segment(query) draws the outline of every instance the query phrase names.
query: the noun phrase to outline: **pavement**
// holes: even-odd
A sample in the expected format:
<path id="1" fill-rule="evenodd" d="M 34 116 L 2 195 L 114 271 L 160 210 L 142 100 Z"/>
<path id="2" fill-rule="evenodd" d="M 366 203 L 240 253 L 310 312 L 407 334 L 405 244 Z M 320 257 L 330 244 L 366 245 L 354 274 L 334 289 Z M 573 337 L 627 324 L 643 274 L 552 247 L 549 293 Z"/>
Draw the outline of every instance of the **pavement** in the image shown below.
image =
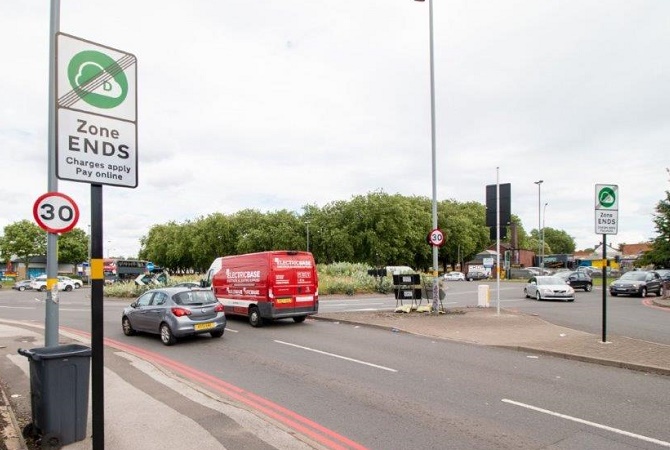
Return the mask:
<path id="1" fill-rule="evenodd" d="M 178 365 L 151 361 L 108 340 L 105 352 L 105 447 L 111 449 L 133 449 L 141 442 L 143 450 L 171 448 L 193 448 L 192 436 L 198 435 L 198 449 L 297 449 L 326 448 L 320 442 L 289 428 L 279 421 L 250 407 L 233 394 L 226 395 L 227 391 L 187 380 Z M 437 339 L 446 339 L 474 345 L 492 346 L 670 376 L 670 346 L 626 337 L 608 336 L 604 343 L 600 336 L 552 324 L 535 315 L 521 313 L 510 309 L 482 308 L 472 306 L 467 308 L 448 308 L 445 313 L 436 315 L 415 312 L 405 313 L 382 311 L 323 313 L 310 318 L 377 327 L 400 333 L 410 333 Z M 32 322 L 14 322 L 0 319 L 0 433 L 3 437 L 0 450 L 22 450 L 39 448 L 39 442 L 24 439 L 21 431 L 31 420 L 29 360 L 17 353 L 19 348 L 28 349 L 43 346 L 43 326 Z M 90 449 L 93 445 L 91 437 L 90 396 L 86 439 L 62 447 L 71 450 Z M 90 344 L 84 335 L 61 328 L 61 344 L 76 343 Z M 670 299 L 651 299 L 657 308 L 670 308 Z"/>

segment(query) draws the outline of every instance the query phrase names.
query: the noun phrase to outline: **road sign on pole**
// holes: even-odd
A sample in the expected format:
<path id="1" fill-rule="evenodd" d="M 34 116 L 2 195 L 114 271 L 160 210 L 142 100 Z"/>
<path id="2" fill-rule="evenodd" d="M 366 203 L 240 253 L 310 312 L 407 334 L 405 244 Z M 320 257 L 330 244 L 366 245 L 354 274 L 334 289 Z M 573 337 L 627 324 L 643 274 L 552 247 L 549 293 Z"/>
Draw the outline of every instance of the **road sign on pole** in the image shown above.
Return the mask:
<path id="1" fill-rule="evenodd" d="M 438 230 L 437 228 L 432 230 L 429 234 L 428 239 L 430 245 L 434 247 L 439 247 L 443 245 L 444 243 L 444 236 L 443 232 L 439 229 Z"/>
<path id="2" fill-rule="evenodd" d="M 57 38 L 57 81 L 56 172 L 59 179 L 96 184 L 135 188 L 138 184 L 137 169 L 138 156 L 137 145 L 137 61 L 134 55 L 59 32 Z"/>
<path id="3" fill-rule="evenodd" d="M 72 198 L 64 194 L 56 192 L 49 192 L 39 197 L 35 202 L 33 208 L 33 216 L 38 225 L 47 232 L 56 234 L 69 232 L 75 227 L 79 219 L 79 211 L 78 207 Z"/>
<path id="4" fill-rule="evenodd" d="M 597 184 L 595 192 L 595 230 L 596 234 L 601 234 L 605 235 L 610 234 L 615 236 L 618 232 L 618 206 L 619 198 L 617 185 L 601 184 Z"/>

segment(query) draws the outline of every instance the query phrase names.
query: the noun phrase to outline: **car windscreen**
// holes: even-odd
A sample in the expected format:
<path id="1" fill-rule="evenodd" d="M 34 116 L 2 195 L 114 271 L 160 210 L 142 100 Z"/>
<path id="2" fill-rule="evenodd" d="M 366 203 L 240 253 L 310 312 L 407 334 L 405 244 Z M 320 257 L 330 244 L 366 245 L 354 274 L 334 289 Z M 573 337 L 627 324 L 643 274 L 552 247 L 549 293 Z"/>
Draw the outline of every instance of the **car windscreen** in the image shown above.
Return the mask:
<path id="1" fill-rule="evenodd" d="M 623 275 L 620 279 L 623 280 L 644 281 L 646 277 L 646 272 L 636 271 L 631 271 L 633 272 L 628 272 Z"/>
<path id="2" fill-rule="evenodd" d="M 217 300 L 211 290 L 191 290 L 183 292 L 174 295 L 173 298 L 176 304 L 180 305 L 189 306 L 194 306 L 211 304 L 217 302 Z"/>
<path id="3" fill-rule="evenodd" d="M 537 277 L 538 283 L 538 285 L 558 285 L 565 284 L 565 280 L 561 278 L 554 276 L 550 276 L 552 277 Z"/>

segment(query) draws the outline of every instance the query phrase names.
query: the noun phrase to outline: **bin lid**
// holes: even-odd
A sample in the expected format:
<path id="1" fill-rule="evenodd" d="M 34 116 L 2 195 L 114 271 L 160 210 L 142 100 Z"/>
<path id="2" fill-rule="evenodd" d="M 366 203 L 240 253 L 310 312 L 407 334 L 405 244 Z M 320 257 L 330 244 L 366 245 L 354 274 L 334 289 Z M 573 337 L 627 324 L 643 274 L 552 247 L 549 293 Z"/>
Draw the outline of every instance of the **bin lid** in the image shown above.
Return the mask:
<path id="1" fill-rule="evenodd" d="M 18 349 L 18 353 L 35 361 L 41 360 L 56 359 L 75 357 L 87 357 L 91 356 L 91 349 L 86 346 L 78 344 L 69 344 L 65 345 L 62 345 L 50 347 L 42 347 L 30 349 Z"/>

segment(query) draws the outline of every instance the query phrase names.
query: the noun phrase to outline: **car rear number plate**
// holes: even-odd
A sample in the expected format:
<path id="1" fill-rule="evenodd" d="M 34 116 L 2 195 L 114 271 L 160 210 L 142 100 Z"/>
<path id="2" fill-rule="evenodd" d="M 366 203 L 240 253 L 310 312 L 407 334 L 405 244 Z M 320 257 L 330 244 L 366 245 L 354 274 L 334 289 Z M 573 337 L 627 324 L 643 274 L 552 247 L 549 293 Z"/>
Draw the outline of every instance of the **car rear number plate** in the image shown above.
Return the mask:
<path id="1" fill-rule="evenodd" d="M 215 328 L 216 324 L 212 322 L 208 322 L 210 323 L 206 323 L 198 324 L 194 325 L 194 329 L 198 331 L 203 330 L 214 328 Z"/>

